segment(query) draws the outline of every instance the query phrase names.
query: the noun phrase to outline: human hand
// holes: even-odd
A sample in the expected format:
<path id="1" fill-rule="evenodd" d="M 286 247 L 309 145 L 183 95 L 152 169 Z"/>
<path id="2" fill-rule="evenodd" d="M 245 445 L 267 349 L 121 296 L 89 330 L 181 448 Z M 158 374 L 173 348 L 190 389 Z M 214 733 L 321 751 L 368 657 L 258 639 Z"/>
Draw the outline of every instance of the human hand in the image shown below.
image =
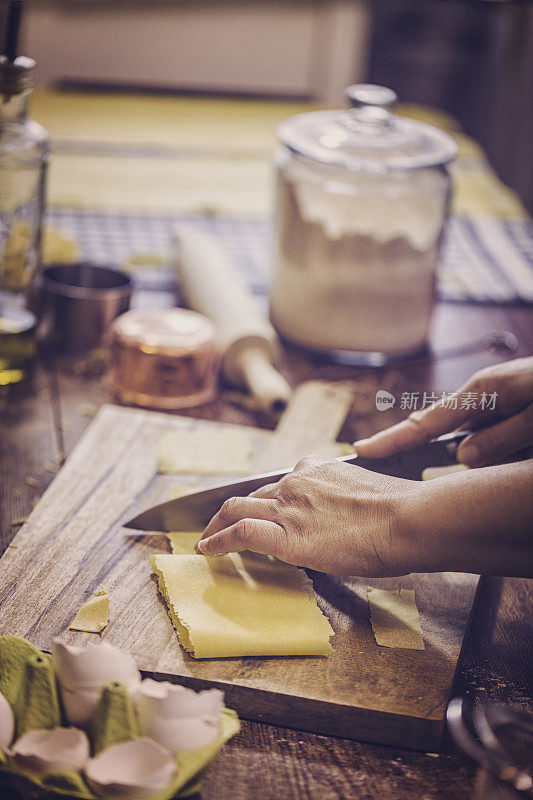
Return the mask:
<path id="1" fill-rule="evenodd" d="M 360 457 L 377 458 L 382 457 L 423 444 L 438 436 L 459 429 L 474 430 L 473 434 L 464 439 L 457 451 L 457 460 L 471 467 L 497 463 L 525 448 L 533 445 L 533 358 L 523 358 L 483 369 L 474 374 L 457 393 L 473 392 L 480 398 L 484 392 L 487 397 L 496 393 L 495 410 L 481 409 L 478 404 L 476 409 L 456 408 L 448 408 L 441 402 L 422 410 L 413 412 L 407 419 L 369 438 L 353 443 Z"/>
<path id="2" fill-rule="evenodd" d="M 401 502 L 417 487 L 417 482 L 382 475 L 345 463 L 314 458 L 306 458 L 298 463 L 293 471 L 276 483 L 261 488 L 247 497 L 237 497 L 227 500 L 209 524 L 197 546 L 197 552 L 210 556 L 249 550 L 276 557 L 288 563 L 334 574 L 352 574 L 371 576 L 400 575 L 412 569 L 412 556 L 398 525 Z"/>

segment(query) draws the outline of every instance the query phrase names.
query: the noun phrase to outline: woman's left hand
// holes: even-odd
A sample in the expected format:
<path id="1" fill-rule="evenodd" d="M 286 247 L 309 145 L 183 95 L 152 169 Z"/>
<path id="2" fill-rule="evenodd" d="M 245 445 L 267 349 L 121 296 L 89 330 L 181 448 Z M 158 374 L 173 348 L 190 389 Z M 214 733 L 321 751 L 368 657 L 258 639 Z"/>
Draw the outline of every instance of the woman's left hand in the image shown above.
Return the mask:
<path id="1" fill-rule="evenodd" d="M 403 500 L 417 489 L 418 482 L 384 476 L 343 462 L 306 458 L 299 462 L 293 471 L 276 483 L 263 487 L 246 497 L 236 497 L 228 499 L 210 522 L 197 546 L 197 552 L 210 556 L 249 550 L 276 557 L 286 562 L 331 574 L 356 574 L 362 576 L 383 576 L 403 574 L 413 568 L 404 556 L 410 551 L 399 528 L 400 510 Z"/>

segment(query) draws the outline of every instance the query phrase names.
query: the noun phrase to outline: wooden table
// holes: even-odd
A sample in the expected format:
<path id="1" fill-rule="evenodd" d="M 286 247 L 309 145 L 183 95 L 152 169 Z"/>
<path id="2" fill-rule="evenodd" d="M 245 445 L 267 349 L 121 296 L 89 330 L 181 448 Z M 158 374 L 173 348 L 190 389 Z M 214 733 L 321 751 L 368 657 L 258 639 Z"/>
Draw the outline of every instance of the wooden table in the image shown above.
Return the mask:
<path id="1" fill-rule="evenodd" d="M 256 800 L 312 799 L 331 800 L 342 798 L 405 800 L 461 800 L 475 796 L 475 769 L 446 736 L 438 756 L 397 750 L 243 721 L 241 734 L 229 743 L 203 783 L 203 800 Z M 398 407 L 385 412 L 376 411 L 374 400 L 375 388 L 386 388 L 399 398 L 402 392 L 452 392 L 478 368 L 509 358 L 533 353 L 533 310 L 526 309 L 441 304 L 435 318 L 431 355 L 412 363 L 373 372 L 331 365 L 287 347 L 283 370 L 293 384 L 312 377 L 332 379 L 349 377 L 361 381 L 361 394 L 340 438 L 344 440 L 359 438 L 392 423 L 407 413 Z M 102 374 L 102 364 L 93 359 L 48 358 L 39 363 L 32 386 L 21 387 L 9 398 L 2 397 L 0 439 L 0 553 L 8 546 L 17 528 L 13 523 L 25 516 L 53 478 L 55 465 L 70 451 L 89 422 L 83 404 L 99 404 L 112 399 Z M 533 584 L 523 579 L 484 578 L 454 692 L 479 701 L 507 702 L 526 708 L 532 693 L 528 667 L 532 662 L 533 633 L 528 615 L 533 593 Z M 187 413 L 210 419 L 272 427 L 275 420 L 267 420 L 221 400 Z M 519 341 L 515 353 L 491 350 L 489 340 L 493 331 L 511 331 Z"/>

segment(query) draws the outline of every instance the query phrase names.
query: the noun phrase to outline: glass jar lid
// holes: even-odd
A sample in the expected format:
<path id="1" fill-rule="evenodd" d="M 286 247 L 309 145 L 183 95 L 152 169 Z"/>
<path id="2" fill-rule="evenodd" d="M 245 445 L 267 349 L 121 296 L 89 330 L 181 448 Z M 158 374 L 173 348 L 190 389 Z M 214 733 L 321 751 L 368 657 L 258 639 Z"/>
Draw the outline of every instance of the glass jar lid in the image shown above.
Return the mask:
<path id="1" fill-rule="evenodd" d="M 396 115 L 390 109 L 397 99 L 393 90 L 368 84 L 357 84 L 347 88 L 346 94 L 352 104 L 350 109 L 312 112 L 296 115 L 282 122 L 278 128 L 278 138 L 286 147 L 299 156 L 321 163 L 357 171 L 382 172 L 439 166 L 449 163 L 456 155 L 457 145 L 451 136 L 430 125 Z"/>

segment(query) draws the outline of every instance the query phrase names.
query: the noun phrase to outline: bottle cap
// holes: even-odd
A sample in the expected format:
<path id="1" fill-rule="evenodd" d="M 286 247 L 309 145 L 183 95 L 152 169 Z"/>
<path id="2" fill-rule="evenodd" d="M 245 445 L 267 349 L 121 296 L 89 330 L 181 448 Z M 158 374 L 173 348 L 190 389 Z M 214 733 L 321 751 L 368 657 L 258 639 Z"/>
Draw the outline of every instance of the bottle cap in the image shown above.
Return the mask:
<path id="1" fill-rule="evenodd" d="M 0 94 L 6 96 L 10 96 L 22 93 L 31 89 L 33 84 L 33 74 L 36 64 L 34 59 L 24 56 L 18 56 L 13 62 L 6 55 L 0 55 Z"/>

